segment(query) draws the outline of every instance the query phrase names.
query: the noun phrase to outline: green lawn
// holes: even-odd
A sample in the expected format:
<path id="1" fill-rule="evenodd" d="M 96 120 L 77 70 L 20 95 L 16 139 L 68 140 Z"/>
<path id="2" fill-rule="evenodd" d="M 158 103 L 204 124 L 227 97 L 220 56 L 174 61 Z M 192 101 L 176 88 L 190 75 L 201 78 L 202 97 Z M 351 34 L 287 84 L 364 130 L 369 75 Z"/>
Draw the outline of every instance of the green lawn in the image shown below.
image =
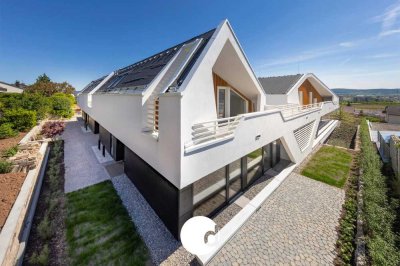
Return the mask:
<path id="1" fill-rule="evenodd" d="M 340 188 L 344 185 L 349 174 L 350 169 L 351 165 L 352 157 L 351 153 L 345 150 L 334 147 L 327 146 L 323 146 L 311 159 L 303 170 L 302 175 L 306 176 L 311 178 Z"/>
<path id="2" fill-rule="evenodd" d="M 99 184 L 77 191 L 67 194 L 67 239 L 69 256 L 73 265 L 145 265 L 148 259 L 148 252 L 146 247 L 137 232 L 128 214 L 110 181 L 106 181 Z"/>
<path id="3" fill-rule="evenodd" d="M 254 151 L 247 155 L 249 157 L 252 159 L 254 159 L 262 155 L 262 149 L 258 149 Z"/>

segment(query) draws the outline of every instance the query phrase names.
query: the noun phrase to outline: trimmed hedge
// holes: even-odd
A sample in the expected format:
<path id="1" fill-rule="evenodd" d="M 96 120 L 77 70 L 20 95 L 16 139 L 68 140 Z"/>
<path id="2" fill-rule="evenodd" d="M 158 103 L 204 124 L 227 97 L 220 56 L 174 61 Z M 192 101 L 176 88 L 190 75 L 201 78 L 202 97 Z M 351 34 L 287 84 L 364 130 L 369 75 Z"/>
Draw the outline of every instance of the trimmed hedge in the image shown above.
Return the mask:
<path id="1" fill-rule="evenodd" d="M 346 190 L 346 196 L 345 201 L 343 205 L 342 218 L 341 216 L 338 232 L 338 241 L 337 239 L 338 254 L 340 261 L 339 265 L 351 265 L 353 261 L 354 250 L 356 246 L 355 241 L 356 230 L 357 210 L 357 178 L 354 174 L 350 174 L 348 182 L 348 186 Z"/>
<path id="2" fill-rule="evenodd" d="M 28 130 L 34 126 L 36 125 L 37 121 L 36 112 L 34 111 L 27 110 L 20 108 L 16 108 L 18 109 L 8 109 L 3 112 L 2 122 L 5 123 L 10 123 L 13 125 L 13 129 L 20 131 L 24 131 Z"/>
<path id="3" fill-rule="evenodd" d="M 386 177 L 381 174 L 381 161 L 370 139 L 367 124 L 364 118 L 361 123 L 361 129 L 360 133 L 361 139 L 361 166 L 363 170 L 361 177 L 364 183 L 364 214 L 366 225 L 366 229 L 367 239 L 366 243 L 369 256 L 373 265 L 391 265 L 395 266 L 400 265 L 400 250 L 395 246 L 399 236 L 395 234 L 393 226 L 396 218 L 395 208 L 397 204 L 395 200 L 389 198 Z"/>

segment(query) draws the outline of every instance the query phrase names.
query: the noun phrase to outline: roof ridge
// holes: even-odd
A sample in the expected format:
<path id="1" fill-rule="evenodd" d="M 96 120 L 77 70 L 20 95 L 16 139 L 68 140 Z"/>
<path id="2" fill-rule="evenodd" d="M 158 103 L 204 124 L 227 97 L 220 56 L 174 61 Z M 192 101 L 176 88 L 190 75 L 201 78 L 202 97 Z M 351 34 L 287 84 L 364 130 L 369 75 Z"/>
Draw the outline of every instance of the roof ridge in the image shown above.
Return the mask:
<path id="1" fill-rule="evenodd" d="M 287 75 L 275 76 L 259 77 L 257 78 L 260 79 L 274 78 L 278 78 L 291 77 L 300 75 L 301 76 L 306 75 L 303 73 L 300 73 L 296 74 L 291 74 Z"/>

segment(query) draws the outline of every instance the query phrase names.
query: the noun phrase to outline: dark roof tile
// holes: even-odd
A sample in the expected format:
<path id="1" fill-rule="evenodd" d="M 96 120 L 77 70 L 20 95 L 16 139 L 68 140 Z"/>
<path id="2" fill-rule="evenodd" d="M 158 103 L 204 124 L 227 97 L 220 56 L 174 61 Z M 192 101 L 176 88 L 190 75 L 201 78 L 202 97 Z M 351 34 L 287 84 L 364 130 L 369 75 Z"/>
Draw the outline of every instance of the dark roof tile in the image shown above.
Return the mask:
<path id="1" fill-rule="evenodd" d="M 267 94 L 286 94 L 298 81 L 303 75 L 304 74 L 297 74 L 295 75 L 278 76 L 274 77 L 264 77 L 258 78 L 264 90 Z"/>

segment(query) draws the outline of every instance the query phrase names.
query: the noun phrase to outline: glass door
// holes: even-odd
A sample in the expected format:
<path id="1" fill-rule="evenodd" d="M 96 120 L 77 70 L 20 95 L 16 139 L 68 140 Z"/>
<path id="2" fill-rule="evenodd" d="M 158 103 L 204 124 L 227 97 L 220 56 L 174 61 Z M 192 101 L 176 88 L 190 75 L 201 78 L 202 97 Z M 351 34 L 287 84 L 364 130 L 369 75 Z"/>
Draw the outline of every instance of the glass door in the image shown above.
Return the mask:
<path id="1" fill-rule="evenodd" d="M 224 118 L 236 116 L 240 114 L 247 113 L 248 107 L 249 102 L 232 89 L 230 87 L 226 87 L 218 86 L 217 99 L 218 106 L 217 107 L 218 114 L 218 118 Z"/>
<path id="2" fill-rule="evenodd" d="M 238 159 L 228 165 L 228 180 L 227 185 L 228 183 L 228 200 L 230 200 L 234 197 L 241 191 L 242 187 L 241 163 L 241 159 Z"/>

